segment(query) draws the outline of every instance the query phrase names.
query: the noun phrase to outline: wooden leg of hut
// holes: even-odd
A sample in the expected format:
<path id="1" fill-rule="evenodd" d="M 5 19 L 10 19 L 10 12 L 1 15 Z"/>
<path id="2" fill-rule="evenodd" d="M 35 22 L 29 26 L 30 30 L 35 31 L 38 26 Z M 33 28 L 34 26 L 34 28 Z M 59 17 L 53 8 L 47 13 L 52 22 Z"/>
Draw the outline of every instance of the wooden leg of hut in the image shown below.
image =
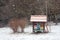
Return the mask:
<path id="1" fill-rule="evenodd" d="M 48 32 L 48 23 L 46 26 L 47 31 L 46 29 L 46 32 Z"/>
<path id="2" fill-rule="evenodd" d="M 46 29 L 45 31 L 47 34 L 48 30 L 48 25 L 47 27 L 48 23 L 46 26 Z"/>

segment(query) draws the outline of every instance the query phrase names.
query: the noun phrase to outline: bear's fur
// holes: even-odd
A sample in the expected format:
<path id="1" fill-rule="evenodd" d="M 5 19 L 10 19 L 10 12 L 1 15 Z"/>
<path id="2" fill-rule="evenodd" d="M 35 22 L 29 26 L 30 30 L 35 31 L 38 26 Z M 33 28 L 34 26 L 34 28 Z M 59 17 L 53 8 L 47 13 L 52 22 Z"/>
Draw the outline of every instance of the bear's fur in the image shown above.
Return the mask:
<path id="1" fill-rule="evenodd" d="M 18 27 L 21 27 L 21 32 L 24 32 L 25 25 L 27 24 L 27 18 L 23 18 L 19 19 L 17 18 L 14 18 L 10 19 L 10 21 L 8 23 L 11 28 L 15 34 L 15 32 L 17 32 Z"/>

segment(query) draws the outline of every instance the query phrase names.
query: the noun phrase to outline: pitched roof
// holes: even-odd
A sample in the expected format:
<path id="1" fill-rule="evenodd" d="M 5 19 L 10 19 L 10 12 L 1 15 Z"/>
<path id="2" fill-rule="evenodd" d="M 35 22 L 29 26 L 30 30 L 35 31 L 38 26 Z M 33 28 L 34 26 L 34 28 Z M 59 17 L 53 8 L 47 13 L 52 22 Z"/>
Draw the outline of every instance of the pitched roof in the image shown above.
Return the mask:
<path id="1" fill-rule="evenodd" d="M 47 16 L 45 15 L 31 15 L 30 21 L 33 22 L 47 22 Z"/>

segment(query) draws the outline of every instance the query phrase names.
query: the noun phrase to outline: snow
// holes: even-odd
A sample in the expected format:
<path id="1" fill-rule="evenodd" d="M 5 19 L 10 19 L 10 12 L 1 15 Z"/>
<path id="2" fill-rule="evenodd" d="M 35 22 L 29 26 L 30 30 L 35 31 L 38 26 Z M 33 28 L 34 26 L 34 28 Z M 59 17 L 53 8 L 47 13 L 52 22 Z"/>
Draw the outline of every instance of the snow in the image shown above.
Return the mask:
<path id="1" fill-rule="evenodd" d="M 18 33 L 12 34 L 13 31 L 8 27 L 0 28 L 0 40 L 60 40 L 60 30 L 59 32 L 60 28 L 60 23 L 57 25 L 52 24 L 50 25 L 51 31 L 48 33 L 42 33 L 36 34 L 32 34 L 32 26 L 30 24 L 28 28 L 27 26 L 24 30 L 25 30 L 25 33 Z"/>

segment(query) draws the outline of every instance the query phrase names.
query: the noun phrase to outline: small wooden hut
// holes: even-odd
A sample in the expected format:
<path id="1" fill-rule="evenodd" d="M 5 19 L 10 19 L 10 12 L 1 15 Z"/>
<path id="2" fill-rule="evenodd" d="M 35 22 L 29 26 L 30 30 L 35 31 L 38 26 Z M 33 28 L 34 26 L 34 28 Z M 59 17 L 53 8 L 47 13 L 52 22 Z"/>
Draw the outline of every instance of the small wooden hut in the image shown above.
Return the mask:
<path id="1" fill-rule="evenodd" d="M 33 32 L 39 32 L 37 33 L 47 32 L 46 28 L 47 29 L 48 29 L 46 25 L 44 24 L 47 23 L 47 16 L 45 15 L 31 15 L 30 21 L 32 22 L 33 28 Z"/>

